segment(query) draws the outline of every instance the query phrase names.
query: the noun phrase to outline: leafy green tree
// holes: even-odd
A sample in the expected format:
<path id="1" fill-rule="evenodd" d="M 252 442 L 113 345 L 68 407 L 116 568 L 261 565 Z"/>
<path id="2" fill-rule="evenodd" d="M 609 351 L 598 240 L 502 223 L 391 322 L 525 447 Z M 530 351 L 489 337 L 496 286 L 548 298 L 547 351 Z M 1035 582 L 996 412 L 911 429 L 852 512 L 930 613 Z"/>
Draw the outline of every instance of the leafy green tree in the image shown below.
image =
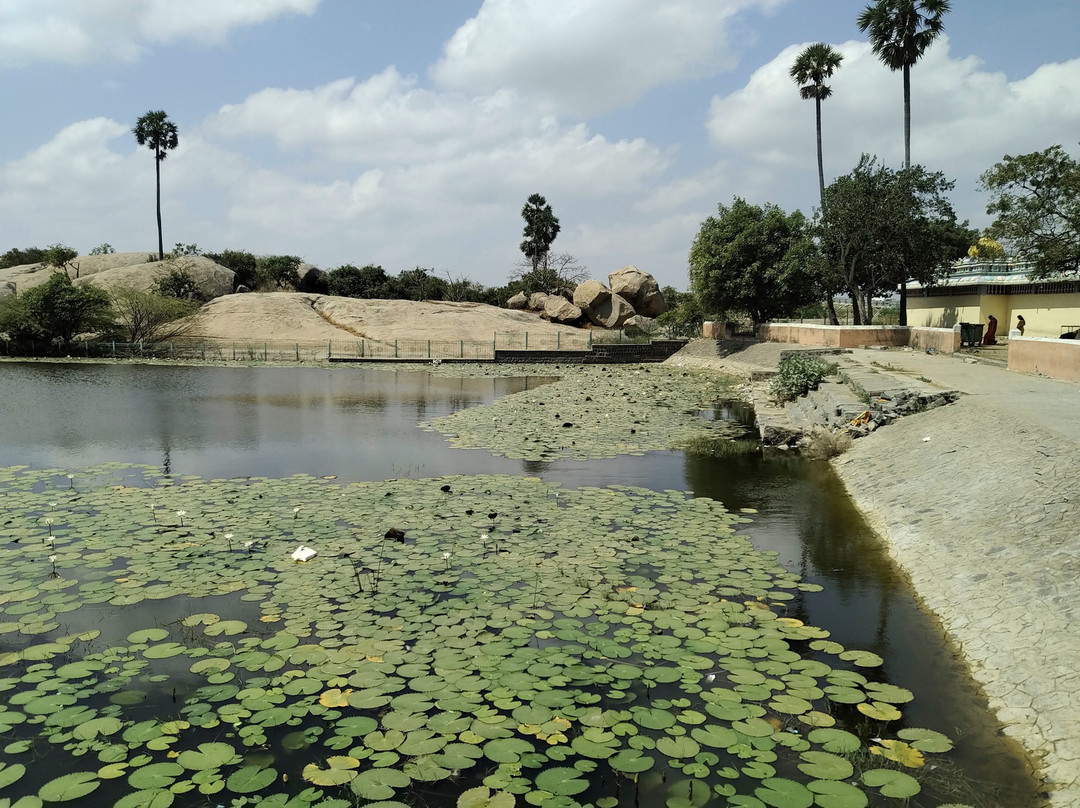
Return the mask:
<path id="1" fill-rule="evenodd" d="M 384 288 L 386 297 L 390 299 L 420 300 L 445 300 L 446 282 L 434 275 L 428 269 L 417 267 L 411 270 L 405 270 L 401 272 L 394 278 L 390 279 Z"/>
<path id="2" fill-rule="evenodd" d="M 845 286 L 852 300 L 854 325 L 870 324 L 872 320 L 872 300 L 875 295 L 894 291 L 900 283 L 912 278 L 931 284 L 943 270 L 964 253 L 977 234 L 967 226 L 967 222 L 959 223 L 946 193 L 954 187 L 940 172 L 930 173 L 920 166 L 895 172 L 869 155 L 864 155 L 851 173 L 838 178 L 826 188 L 825 201 L 817 230 L 825 256 L 832 264 L 841 268 Z"/>
<path id="3" fill-rule="evenodd" d="M 950 11 L 950 0 L 876 0 L 861 13 L 856 22 L 860 30 L 869 33 L 871 47 L 880 60 L 892 71 L 901 70 L 903 75 L 905 168 L 911 168 L 910 148 L 911 110 L 910 71 L 944 29 L 943 16 Z"/>
<path id="4" fill-rule="evenodd" d="M 808 46 L 798 56 L 789 71 L 790 76 L 800 88 L 800 95 L 804 100 L 815 99 L 816 119 L 817 155 L 819 179 L 820 199 L 824 200 L 824 179 L 822 147 L 821 102 L 831 96 L 833 90 L 824 82 L 832 76 L 842 63 L 844 56 L 825 43 L 816 43 Z"/>
<path id="5" fill-rule="evenodd" d="M 755 326 L 775 317 L 787 316 L 796 309 L 820 296 L 820 281 L 804 269 L 816 248 L 810 236 L 807 220 L 799 210 L 789 215 L 772 203 L 757 207 L 736 196 L 730 207 L 718 205 L 718 215 L 704 220 L 693 243 L 689 257 L 691 285 L 702 307 L 709 312 L 736 310 L 748 313 Z"/>
<path id="6" fill-rule="evenodd" d="M 244 285 L 250 289 L 257 285 L 257 260 L 255 255 L 249 252 L 240 250 L 225 250 L 219 253 L 207 253 L 206 257 L 218 264 L 232 270 L 235 274 L 235 280 L 236 286 Z"/>
<path id="7" fill-rule="evenodd" d="M 299 268 L 302 261 L 300 257 L 287 255 L 273 255 L 260 257 L 257 261 L 257 274 L 263 284 L 280 290 L 291 289 L 296 289 L 300 283 Z"/>
<path id="8" fill-rule="evenodd" d="M 155 154 L 156 190 L 156 207 L 159 250 L 158 260 L 164 260 L 161 212 L 160 164 L 166 157 L 168 152 L 178 147 L 178 129 L 176 124 L 168 119 L 167 115 L 163 110 L 148 112 L 139 118 L 132 131 L 139 145 L 148 147 Z"/>
<path id="9" fill-rule="evenodd" d="M 189 299 L 180 299 L 123 287 L 114 290 L 111 295 L 111 303 L 115 317 L 114 328 L 123 340 L 132 343 L 170 340 L 182 335 L 189 328 L 185 319 L 199 308 L 199 303 Z"/>
<path id="10" fill-rule="evenodd" d="M 0 328 L 15 336 L 40 337 L 51 341 L 68 342 L 77 334 L 90 331 L 98 331 L 109 328 L 113 321 L 108 292 L 90 284 L 76 286 L 65 272 L 57 272 L 45 283 L 27 291 L 13 299 L 15 303 L 4 306 L 0 315 Z"/>
<path id="11" fill-rule="evenodd" d="M 329 272 L 329 289 L 331 295 L 368 299 L 377 299 L 383 297 L 389 277 L 382 267 L 370 264 L 360 268 L 350 264 L 345 264 Z"/>
<path id="12" fill-rule="evenodd" d="M 587 267 L 580 263 L 573 254 L 563 253 L 552 255 L 549 252 L 539 264 L 535 266 L 531 259 L 525 258 L 518 262 L 510 276 L 510 281 L 521 281 L 520 290 L 527 295 L 537 292 L 551 292 L 565 288 L 572 289 L 588 278 Z"/>
<path id="13" fill-rule="evenodd" d="M 66 272 L 69 267 L 75 269 L 76 273 L 76 277 L 78 277 L 78 267 L 71 263 L 78 255 L 77 251 L 63 244 L 57 243 L 48 247 L 44 252 L 42 258 L 42 262 L 46 265 Z"/>
<path id="14" fill-rule="evenodd" d="M 89 254 L 92 255 L 101 255 L 112 254 L 116 252 L 110 243 L 102 243 L 102 244 L 92 249 Z"/>
<path id="15" fill-rule="evenodd" d="M 157 295 L 167 298 L 193 302 L 197 304 L 207 302 L 211 297 L 199 284 L 188 266 L 175 258 L 170 258 L 165 261 L 168 268 L 167 274 L 161 277 L 154 285 L 154 290 Z"/>
<path id="16" fill-rule="evenodd" d="M 1059 272 L 1080 273 L 1080 163 L 1069 156 L 1058 144 L 1042 151 L 1015 156 L 1007 155 L 981 176 L 981 187 L 991 195 L 986 211 L 997 217 L 989 229 L 990 235 L 1007 241 L 1017 256 L 1034 262 L 1033 278 L 1044 278 Z"/>
<path id="17" fill-rule="evenodd" d="M 37 247 L 29 247 L 25 248 L 11 248 L 0 257 L 0 269 L 28 264 L 41 263 L 44 258 L 45 250 Z"/>
<path id="18" fill-rule="evenodd" d="M 524 239 L 520 245 L 520 250 L 531 263 L 533 273 L 542 266 L 546 267 L 550 247 L 560 231 L 559 221 L 554 215 L 551 207 L 541 194 L 532 194 L 527 200 L 521 212 L 525 224 L 523 232 Z"/>

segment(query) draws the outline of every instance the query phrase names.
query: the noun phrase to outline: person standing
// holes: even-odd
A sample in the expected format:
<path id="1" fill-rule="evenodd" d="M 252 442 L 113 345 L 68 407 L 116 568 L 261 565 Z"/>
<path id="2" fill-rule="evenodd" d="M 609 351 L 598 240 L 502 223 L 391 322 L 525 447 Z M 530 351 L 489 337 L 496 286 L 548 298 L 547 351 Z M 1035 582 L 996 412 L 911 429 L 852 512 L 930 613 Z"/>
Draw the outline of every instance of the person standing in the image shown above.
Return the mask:
<path id="1" fill-rule="evenodd" d="M 989 315 L 987 329 L 982 341 L 983 346 L 997 345 L 996 337 L 997 319 L 993 315 Z"/>
<path id="2" fill-rule="evenodd" d="M 1017 329 L 1022 337 L 1025 331 L 1026 323 L 1025 318 L 1021 315 L 1017 315 L 1016 331 Z"/>

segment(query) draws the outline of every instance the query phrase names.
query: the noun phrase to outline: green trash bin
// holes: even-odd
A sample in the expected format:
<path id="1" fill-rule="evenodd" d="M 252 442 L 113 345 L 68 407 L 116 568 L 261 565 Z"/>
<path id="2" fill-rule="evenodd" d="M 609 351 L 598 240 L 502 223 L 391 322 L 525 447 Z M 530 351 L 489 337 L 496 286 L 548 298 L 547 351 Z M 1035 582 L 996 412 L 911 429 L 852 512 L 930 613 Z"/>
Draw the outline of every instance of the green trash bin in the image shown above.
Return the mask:
<path id="1" fill-rule="evenodd" d="M 984 325 L 981 323 L 965 323 L 960 323 L 961 329 L 961 346 L 965 345 L 972 347 L 981 345 Z"/>

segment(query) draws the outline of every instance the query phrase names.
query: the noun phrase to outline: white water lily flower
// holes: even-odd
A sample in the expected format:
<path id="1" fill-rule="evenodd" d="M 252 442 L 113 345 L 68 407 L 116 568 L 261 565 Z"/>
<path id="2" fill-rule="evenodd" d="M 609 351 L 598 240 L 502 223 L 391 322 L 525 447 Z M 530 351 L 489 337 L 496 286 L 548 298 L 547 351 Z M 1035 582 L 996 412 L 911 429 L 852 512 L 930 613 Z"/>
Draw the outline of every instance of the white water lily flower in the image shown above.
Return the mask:
<path id="1" fill-rule="evenodd" d="M 225 532 L 224 537 L 227 540 L 231 540 L 235 534 L 231 533 L 226 533 Z"/>
<path id="2" fill-rule="evenodd" d="M 254 541 L 245 541 L 242 546 L 246 549 L 251 547 L 254 543 Z"/>
<path id="3" fill-rule="evenodd" d="M 47 558 L 51 563 L 55 563 L 58 557 L 57 555 L 51 555 Z"/>
<path id="4" fill-rule="evenodd" d="M 452 557 L 452 553 L 450 552 L 443 552 L 442 556 L 444 560 L 448 560 Z"/>
<path id="5" fill-rule="evenodd" d="M 317 555 L 317 551 L 314 549 L 301 544 L 291 555 L 292 559 L 299 562 L 306 562 Z"/>
<path id="6" fill-rule="evenodd" d="M 186 514 L 186 510 L 179 510 L 175 512 L 178 517 L 182 517 Z"/>
<path id="7" fill-rule="evenodd" d="M 50 517 L 44 519 L 44 523 L 48 526 L 50 526 L 54 524 L 54 519 Z"/>

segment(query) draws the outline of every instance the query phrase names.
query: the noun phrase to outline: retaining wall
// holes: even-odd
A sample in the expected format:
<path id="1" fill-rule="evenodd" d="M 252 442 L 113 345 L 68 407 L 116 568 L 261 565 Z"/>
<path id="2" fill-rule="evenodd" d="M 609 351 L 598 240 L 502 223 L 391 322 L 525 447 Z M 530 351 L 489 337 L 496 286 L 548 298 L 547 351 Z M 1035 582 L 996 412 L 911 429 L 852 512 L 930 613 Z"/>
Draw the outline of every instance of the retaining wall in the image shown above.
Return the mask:
<path id="1" fill-rule="evenodd" d="M 1014 331 L 1009 334 L 1008 353 L 1008 367 L 1010 371 L 1038 374 L 1065 381 L 1080 381 L 1080 340 L 1069 340 L 1027 337 L 1020 337 L 1018 331 Z"/>
<path id="2" fill-rule="evenodd" d="M 542 351 L 506 350 L 502 349 L 496 350 L 494 361 L 508 363 L 617 364 L 632 363 L 653 363 L 662 362 L 680 350 L 687 343 L 683 340 L 655 340 L 650 343 L 594 343 L 591 351 L 562 351 L 552 350 Z"/>

